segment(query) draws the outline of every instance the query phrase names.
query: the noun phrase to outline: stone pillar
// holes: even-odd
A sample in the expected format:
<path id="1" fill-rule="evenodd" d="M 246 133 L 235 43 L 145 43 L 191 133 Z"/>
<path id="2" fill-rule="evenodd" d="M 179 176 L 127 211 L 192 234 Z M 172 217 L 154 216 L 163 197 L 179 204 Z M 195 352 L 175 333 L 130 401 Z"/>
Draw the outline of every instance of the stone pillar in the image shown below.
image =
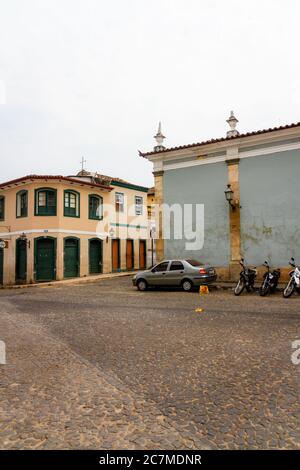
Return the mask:
<path id="1" fill-rule="evenodd" d="M 56 257 L 56 280 L 63 280 L 64 278 L 64 235 L 59 233 L 57 235 L 53 234 L 54 237 L 56 237 L 56 244 L 57 242 L 56 249 L 57 250 Z"/>
<path id="2" fill-rule="evenodd" d="M 155 183 L 155 204 L 156 208 L 155 213 L 156 238 L 156 262 L 161 262 L 164 258 L 164 250 L 163 227 L 163 213 L 162 206 L 164 202 L 163 187 L 163 177 L 164 171 L 155 171 L 153 172 Z"/>
<path id="3" fill-rule="evenodd" d="M 35 245 L 34 241 L 35 239 L 34 234 L 30 234 L 29 236 L 28 234 L 28 240 L 30 244 L 31 245 L 27 247 L 27 283 L 34 283 L 35 281 L 34 270 L 35 272 Z"/>
<path id="4" fill-rule="evenodd" d="M 240 269 L 239 262 L 241 258 L 241 236 L 240 213 L 240 198 L 239 175 L 239 158 L 227 160 L 228 170 L 228 181 L 234 194 L 233 197 L 233 203 L 234 207 L 229 206 L 230 220 L 230 263 L 229 270 L 230 280 L 237 280 L 239 275 Z"/>
<path id="5" fill-rule="evenodd" d="M 12 237 L 9 239 L 5 239 L 6 243 L 7 241 L 7 246 L 3 250 L 3 284 L 6 285 L 11 285 L 15 284 L 15 255 L 16 237 Z"/>

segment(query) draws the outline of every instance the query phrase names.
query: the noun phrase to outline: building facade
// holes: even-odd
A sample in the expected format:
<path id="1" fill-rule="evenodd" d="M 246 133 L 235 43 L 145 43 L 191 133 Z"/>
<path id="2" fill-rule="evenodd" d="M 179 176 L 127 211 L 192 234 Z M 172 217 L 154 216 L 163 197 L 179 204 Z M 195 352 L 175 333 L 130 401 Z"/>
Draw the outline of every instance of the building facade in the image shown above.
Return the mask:
<path id="1" fill-rule="evenodd" d="M 156 188 L 152 187 L 148 189 L 147 200 L 148 219 L 149 227 L 149 235 L 148 262 L 148 267 L 152 266 L 156 264 L 156 237 L 155 214 L 155 189 Z"/>
<path id="2" fill-rule="evenodd" d="M 146 268 L 147 261 L 148 232 L 147 195 L 148 188 L 131 184 L 125 181 L 83 171 L 77 175 L 69 177 L 59 176 L 30 175 L 0 184 L 0 283 L 5 285 L 51 281 L 114 272 Z"/>
<path id="3" fill-rule="evenodd" d="M 152 162 L 154 169 L 156 201 L 160 208 L 157 218 L 159 237 L 156 245 L 157 259 L 178 257 L 185 258 L 198 258 L 217 267 L 219 278 L 225 280 L 236 279 L 240 270 L 239 263 L 242 256 L 249 265 L 261 266 L 266 258 L 274 266 L 281 267 L 285 279 L 289 270 L 288 263 L 292 255 L 300 264 L 300 201 L 298 185 L 300 173 L 300 123 L 259 131 L 240 134 L 236 129 L 237 120 L 232 113 L 228 121 L 231 129 L 224 138 L 168 149 L 162 145 L 161 135 L 153 151 L 139 154 Z M 184 234 L 184 229 L 181 237 L 176 237 L 172 228 L 172 212 L 169 207 L 180 206 L 184 214 L 185 206 L 198 205 L 204 208 L 204 226 L 194 226 L 195 230 L 204 230 L 204 244 L 199 250 L 187 249 L 189 240 Z M 192 227 L 196 220 L 185 211 L 184 225 Z M 166 228 L 171 236 L 165 237 Z"/>

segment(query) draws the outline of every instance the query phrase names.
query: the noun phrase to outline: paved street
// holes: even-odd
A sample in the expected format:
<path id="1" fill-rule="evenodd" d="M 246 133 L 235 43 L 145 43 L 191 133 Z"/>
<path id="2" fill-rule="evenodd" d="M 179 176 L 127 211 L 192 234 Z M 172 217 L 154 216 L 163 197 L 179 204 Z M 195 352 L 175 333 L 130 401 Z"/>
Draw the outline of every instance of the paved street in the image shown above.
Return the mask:
<path id="1" fill-rule="evenodd" d="M 132 287 L 130 277 L 85 284 L 0 291 L 0 339 L 7 343 L 7 365 L 0 367 L 0 449 L 97 448 L 159 449 L 230 448 L 300 448 L 299 409 L 300 367 L 291 363 L 292 341 L 300 338 L 300 296 L 285 301 L 280 294 L 266 298 L 246 294 L 236 299 L 230 291 L 214 291 L 202 298 L 198 293 L 185 293 L 178 291 L 154 291 L 139 293 Z"/>

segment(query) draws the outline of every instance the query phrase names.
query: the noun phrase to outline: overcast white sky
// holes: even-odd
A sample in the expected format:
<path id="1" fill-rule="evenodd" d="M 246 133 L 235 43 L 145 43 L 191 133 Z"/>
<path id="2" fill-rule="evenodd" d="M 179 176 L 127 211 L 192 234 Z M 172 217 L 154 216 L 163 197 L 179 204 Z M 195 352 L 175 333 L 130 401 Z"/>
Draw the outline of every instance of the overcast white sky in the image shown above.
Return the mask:
<path id="1" fill-rule="evenodd" d="M 151 150 L 154 144 L 153 136 L 161 119 L 168 147 L 225 135 L 229 113 L 232 108 L 240 121 L 238 130 L 245 131 L 300 121 L 300 68 L 299 63 L 300 25 L 300 2 L 296 0 L 105 0 L 0 0 L 0 135 L 1 181 L 31 173 L 73 174 L 79 170 L 82 155 L 87 159 L 86 169 L 120 177 L 145 185 L 152 185 L 152 165 L 138 156 L 137 150 Z"/>

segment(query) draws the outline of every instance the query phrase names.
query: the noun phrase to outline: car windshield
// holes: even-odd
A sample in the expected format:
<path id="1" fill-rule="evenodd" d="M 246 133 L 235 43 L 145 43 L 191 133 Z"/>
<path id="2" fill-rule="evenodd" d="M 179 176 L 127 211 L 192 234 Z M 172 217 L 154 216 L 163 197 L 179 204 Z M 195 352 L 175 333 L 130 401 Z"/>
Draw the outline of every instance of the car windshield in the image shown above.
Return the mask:
<path id="1" fill-rule="evenodd" d="M 203 263 L 197 260 L 186 260 L 186 262 L 195 267 L 202 266 L 203 266 Z"/>

